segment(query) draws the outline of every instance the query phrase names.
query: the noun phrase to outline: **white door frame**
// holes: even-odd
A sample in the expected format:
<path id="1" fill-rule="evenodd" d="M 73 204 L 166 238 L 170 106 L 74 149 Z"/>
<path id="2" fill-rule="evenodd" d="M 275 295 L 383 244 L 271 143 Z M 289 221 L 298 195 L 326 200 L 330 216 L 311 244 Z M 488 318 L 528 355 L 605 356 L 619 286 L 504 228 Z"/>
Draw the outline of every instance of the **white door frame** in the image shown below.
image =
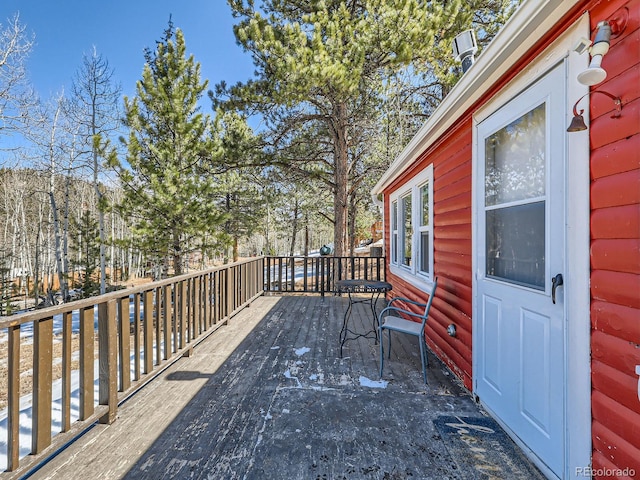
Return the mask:
<path id="1" fill-rule="evenodd" d="M 565 300 L 565 413 L 566 425 L 564 453 L 565 467 L 563 478 L 581 478 L 577 473 L 580 468 L 591 466 L 591 409 L 590 346 L 590 296 L 589 283 L 590 269 L 589 136 L 588 131 L 567 133 L 565 139 L 567 164 L 566 169 L 566 204 L 565 256 L 566 268 L 564 296 Z M 475 113 L 473 118 L 472 221 L 473 321 L 473 382 L 476 389 L 479 342 L 479 315 L 481 306 L 477 297 L 478 287 L 478 206 L 476 201 L 478 182 L 485 179 L 478 179 L 478 124 L 518 95 L 560 62 L 564 63 L 566 74 L 566 125 L 571 121 L 573 104 L 583 95 L 588 93 L 588 87 L 578 83 L 576 77 L 588 64 L 588 55 L 579 55 L 572 50 L 580 38 L 590 36 L 589 18 L 586 12 L 576 23 L 568 28 L 562 35 L 487 103 Z M 549 478 L 557 477 L 548 469 L 516 437 L 516 441 Z M 586 110 L 584 116 L 588 119 L 588 99 L 584 99 L 579 107 Z"/>

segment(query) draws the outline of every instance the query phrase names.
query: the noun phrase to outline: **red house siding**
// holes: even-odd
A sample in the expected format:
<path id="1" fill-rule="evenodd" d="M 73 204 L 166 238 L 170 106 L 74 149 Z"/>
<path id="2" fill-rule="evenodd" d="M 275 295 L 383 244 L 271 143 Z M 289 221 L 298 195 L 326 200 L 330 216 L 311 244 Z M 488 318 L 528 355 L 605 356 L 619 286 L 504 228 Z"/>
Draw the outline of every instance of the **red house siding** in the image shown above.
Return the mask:
<path id="1" fill-rule="evenodd" d="M 470 108 L 471 113 L 495 94 L 511 79 L 524 68 L 587 10 L 590 14 L 592 37 L 598 22 L 628 14 L 627 26 L 621 34 L 612 36 L 610 50 L 601 63 L 608 74 L 606 80 L 591 89 L 605 91 L 622 98 L 622 117 L 613 120 L 614 106 L 610 98 L 600 94 L 590 95 L 590 199 L 591 205 L 590 294 L 592 409 L 592 467 L 605 473 L 601 478 L 630 478 L 611 474 L 634 471 L 632 478 L 640 478 L 640 404 L 636 366 L 640 365 L 640 0 L 591 0 L 577 4 L 508 72 L 494 84 L 482 101 Z M 462 380 L 467 388 L 472 389 L 471 367 L 472 265 L 471 234 L 471 199 L 472 123 L 468 112 L 444 137 L 427 149 L 413 165 L 385 189 L 385 212 L 389 211 L 388 196 L 430 164 L 434 164 L 434 269 L 439 278 L 439 286 L 427 331 L 429 345 Z M 424 294 L 403 280 L 390 274 L 395 293 L 415 298 Z M 447 337 L 445 328 L 454 322 L 459 330 L 456 338 Z M 388 257 L 389 233 L 387 223 L 384 234 Z"/>
<path id="2" fill-rule="evenodd" d="M 622 99 L 623 109 L 620 119 L 611 119 L 612 101 L 603 95 L 592 95 L 590 104 L 591 118 L 590 133 L 591 155 L 591 283 L 592 417 L 593 469 L 634 469 L 636 478 L 640 478 L 640 401 L 638 397 L 638 379 L 635 368 L 640 362 L 640 0 L 627 1 L 602 2 L 591 9 L 591 26 L 594 30 L 599 21 L 617 16 L 620 8 L 626 8 L 629 15 L 627 26 L 622 35 L 612 39 L 609 53 L 603 59 L 602 66 L 608 73 L 607 80 L 591 89 L 608 91 Z"/>
<path id="3" fill-rule="evenodd" d="M 434 167 L 434 210 L 433 215 L 434 237 L 434 271 L 438 278 L 438 287 L 427 326 L 427 343 L 463 382 L 467 388 L 472 389 L 471 331 L 472 301 L 471 251 L 471 163 L 472 151 L 471 118 L 461 123 L 439 144 L 423 154 L 414 167 L 390 186 L 389 191 L 395 190 L 432 163 Z M 424 293 L 390 272 L 387 279 L 394 285 L 394 290 L 404 296 L 418 300 L 424 300 Z M 458 329 L 454 339 L 447 334 L 447 325 L 454 323 Z M 386 254 L 389 259 L 389 232 L 387 227 L 385 233 Z M 388 196 L 386 195 L 385 211 L 389 211 Z"/>

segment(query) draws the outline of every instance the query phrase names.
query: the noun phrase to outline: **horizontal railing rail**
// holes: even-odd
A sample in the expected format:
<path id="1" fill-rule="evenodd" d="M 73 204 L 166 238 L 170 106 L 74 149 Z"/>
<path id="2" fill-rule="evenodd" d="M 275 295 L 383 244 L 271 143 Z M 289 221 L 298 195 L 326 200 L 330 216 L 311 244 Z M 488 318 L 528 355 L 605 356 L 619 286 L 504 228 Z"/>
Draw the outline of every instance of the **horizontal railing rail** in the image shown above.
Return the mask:
<path id="1" fill-rule="evenodd" d="M 265 257 L 260 257 L 143 285 L 65 304 L 0 319 L 0 345 L 6 341 L 0 362 L 6 369 L 4 391 L 6 408 L 0 414 L 0 421 L 6 424 L 6 461 L 6 472 L 0 478 L 15 476 L 33 467 L 66 442 L 96 422 L 111 423 L 115 420 L 118 404 L 195 346 L 264 291 Z M 30 425 L 20 424 L 21 415 L 30 404 L 31 410 Z M 24 438 L 30 434 L 31 442 L 25 453 Z M 24 381 L 31 373 L 31 382 Z M 53 423 L 60 433 L 54 432 Z M 31 364 L 31 371 L 24 368 Z"/>
<path id="2" fill-rule="evenodd" d="M 360 279 L 380 281 L 385 280 L 385 257 L 351 257 L 317 256 L 313 257 L 303 256 L 265 256 L 264 286 L 265 292 L 282 293 L 318 293 L 323 294 L 336 292 L 336 284 L 337 280 Z"/>

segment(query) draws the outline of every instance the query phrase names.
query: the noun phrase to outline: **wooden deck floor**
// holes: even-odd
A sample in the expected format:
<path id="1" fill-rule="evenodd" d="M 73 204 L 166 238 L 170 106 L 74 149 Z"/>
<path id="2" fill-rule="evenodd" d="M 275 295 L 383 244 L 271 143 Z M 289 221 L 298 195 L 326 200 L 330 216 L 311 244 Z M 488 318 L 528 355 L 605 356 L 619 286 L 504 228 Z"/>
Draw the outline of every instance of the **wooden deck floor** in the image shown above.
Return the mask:
<path id="1" fill-rule="evenodd" d="M 390 479 L 543 478 L 498 426 L 477 407 L 468 394 L 430 352 L 427 386 L 423 384 L 416 339 L 395 335 L 391 361 L 385 364 L 386 389 L 378 385 L 378 346 L 366 338 L 346 342 L 342 359 L 339 355 L 338 336 L 347 303 L 346 297 L 292 296 L 263 296 L 197 347 L 192 356 L 180 360 L 120 407 L 117 421 L 109 426 L 97 425 L 31 475 L 31 479 L 60 479 L 146 479 Z M 353 318 L 357 330 L 371 325 L 366 305 L 356 305 Z"/>

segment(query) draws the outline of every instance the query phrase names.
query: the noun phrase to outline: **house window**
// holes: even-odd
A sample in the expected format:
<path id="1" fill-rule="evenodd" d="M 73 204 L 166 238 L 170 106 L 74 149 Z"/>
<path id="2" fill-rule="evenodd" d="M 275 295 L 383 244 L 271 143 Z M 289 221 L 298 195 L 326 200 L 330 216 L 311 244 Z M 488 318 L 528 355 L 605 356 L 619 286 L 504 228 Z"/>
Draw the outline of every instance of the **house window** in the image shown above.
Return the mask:
<path id="1" fill-rule="evenodd" d="M 431 280 L 433 268 L 433 167 L 429 166 L 408 184 L 392 194 L 390 200 L 391 259 L 390 264 L 393 273 L 405 277 L 410 281 Z"/>

